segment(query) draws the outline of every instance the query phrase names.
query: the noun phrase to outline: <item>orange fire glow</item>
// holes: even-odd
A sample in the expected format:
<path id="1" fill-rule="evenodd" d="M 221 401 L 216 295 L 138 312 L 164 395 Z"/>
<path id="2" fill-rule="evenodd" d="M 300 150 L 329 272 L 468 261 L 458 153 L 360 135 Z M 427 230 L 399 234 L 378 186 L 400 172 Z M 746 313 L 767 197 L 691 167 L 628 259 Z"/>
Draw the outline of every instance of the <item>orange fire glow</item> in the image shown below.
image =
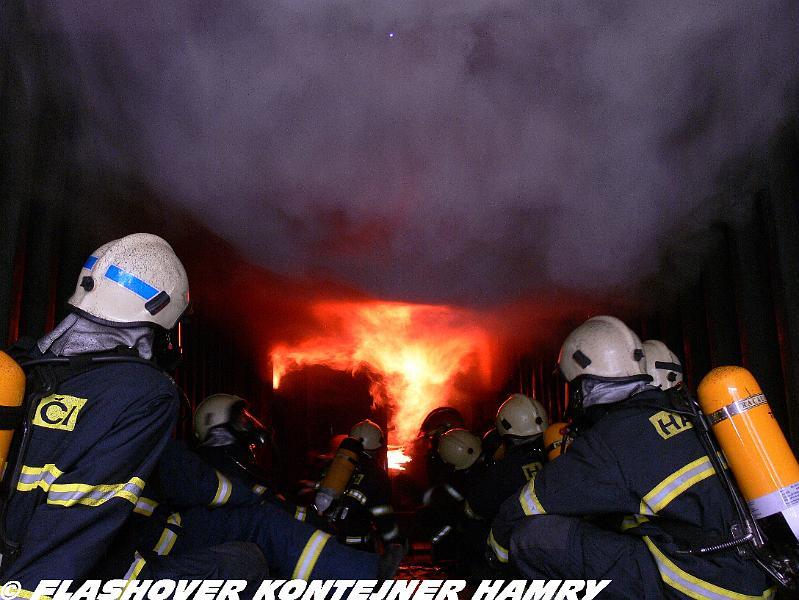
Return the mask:
<path id="1" fill-rule="evenodd" d="M 313 313 L 320 325 L 317 333 L 293 345 L 279 344 L 271 350 L 274 388 L 278 389 L 282 378 L 288 371 L 307 365 L 324 365 L 334 369 L 354 372 L 365 371 L 373 378 L 370 391 L 374 404 L 390 408 L 389 438 L 392 444 L 402 446 L 415 436 L 424 416 L 435 407 L 460 400 L 458 381 L 467 378 L 474 384 L 487 386 L 492 375 L 490 337 L 480 325 L 478 316 L 465 310 L 444 306 L 369 301 L 365 302 L 323 302 L 314 306 Z"/>

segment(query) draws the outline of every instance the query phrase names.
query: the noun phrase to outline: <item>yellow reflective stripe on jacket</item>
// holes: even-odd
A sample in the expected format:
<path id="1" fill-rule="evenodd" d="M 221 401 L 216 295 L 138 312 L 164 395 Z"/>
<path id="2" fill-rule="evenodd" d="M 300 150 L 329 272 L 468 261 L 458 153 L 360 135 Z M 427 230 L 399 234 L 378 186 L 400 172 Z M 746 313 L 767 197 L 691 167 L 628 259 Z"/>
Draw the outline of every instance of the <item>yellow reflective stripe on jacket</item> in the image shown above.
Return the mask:
<path id="1" fill-rule="evenodd" d="M 620 529 L 623 532 L 627 531 L 649 521 L 647 517 L 640 515 L 628 515 L 623 518 Z"/>
<path id="2" fill-rule="evenodd" d="M 308 580 L 312 573 L 316 563 L 321 553 L 331 536 L 328 534 L 317 530 L 311 535 L 302 552 L 293 571 L 292 579 L 297 579 Z"/>
<path id="3" fill-rule="evenodd" d="M 662 552 L 658 549 L 648 536 L 644 536 L 643 539 L 655 559 L 659 571 L 664 582 L 668 585 L 696 600 L 765 600 L 774 597 L 775 588 L 766 589 L 762 595 L 756 596 L 746 595 L 728 590 L 700 579 L 688 573 L 677 566 Z"/>
<path id="4" fill-rule="evenodd" d="M 306 521 L 307 515 L 306 508 L 304 507 L 297 507 L 294 516 L 295 520 L 302 521 L 302 522 Z"/>
<path id="5" fill-rule="evenodd" d="M 78 504 L 96 507 L 114 498 L 122 498 L 136 505 L 145 485 L 143 480 L 134 476 L 129 482 L 117 484 L 90 485 L 74 483 L 70 484 L 51 484 L 48 494 L 47 503 L 53 505 L 72 506 Z"/>
<path id="6" fill-rule="evenodd" d="M 695 484 L 715 474 L 715 470 L 707 455 L 693 461 L 667 477 L 641 499 L 640 512 L 643 515 L 656 515 L 677 497 Z"/>
<path id="7" fill-rule="evenodd" d="M 152 516 L 155 509 L 159 503 L 153 499 L 148 498 L 144 497 L 139 497 L 135 507 L 133 509 L 135 513 L 140 514 L 147 517 Z"/>
<path id="8" fill-rule="evenodd" d="M 121 593 L 118 597 L 122 597 L 131 581 L 136 580 L 141 571 L 144 567 L 147 561 L 136 551 L 134 555 L 134 560 L 125 574 L 122 578 L 127 582 Z"/>
<path id="9" fill-rule="evenodd" d="M 491 530 L 489 534 L 488 540 L 488 544 L 491 549 L 499 561 L 503 563 L 507 563 L 509 559 L 509 551 L 498 543 L 494 536 L 493 530 Z"/>
<path id="10" fill-rule="evenodd" d="M 19 491 L 32 491 L 39 487 L 46 492 L 58 477 L 64 473 L 53 464 L 47 464 L 41 467 L 32 467 L 24 465 L 21 467 L 20 474 L 16 489 Z"/>
<path id="11" fill-rule="evenodd" d="M 152 550 L 157 554 L 163 556 L 167 555 L 170 553 L 174 546 L 178 536 L 178 533 L 168 527 L 165 527 L 158 541 Z M 170 515 L 167 520 L 167 525 L 175 525 L 180 527 L 182 523 L 182 519 L 180 514 L 176 512 Z"/>
<path id="12" fill-rule="evenodd" d="M 542 506 L 535 492 L 534 486 L 535 476 L 523 487 L 519 499 L 522 509 L 527 516 L 545 514 L 546 512 Z"/>
<path id="13" fill-rule="evenodd" d="M 260 496 L 264 494 L 267 490 L 268 489 L 264 486 L 259 484 L 254 484 L 251 489 L 256 495 Z"/>
<path id="14" fill-rule="evenodd" d="M 216 473 L 218 480 L 218 487 L 215 495 L 209 506 L 214 507 L 224 505 L 229 499 L 232 492 L 232 484 L 230 480 L 217 470 Z"/>

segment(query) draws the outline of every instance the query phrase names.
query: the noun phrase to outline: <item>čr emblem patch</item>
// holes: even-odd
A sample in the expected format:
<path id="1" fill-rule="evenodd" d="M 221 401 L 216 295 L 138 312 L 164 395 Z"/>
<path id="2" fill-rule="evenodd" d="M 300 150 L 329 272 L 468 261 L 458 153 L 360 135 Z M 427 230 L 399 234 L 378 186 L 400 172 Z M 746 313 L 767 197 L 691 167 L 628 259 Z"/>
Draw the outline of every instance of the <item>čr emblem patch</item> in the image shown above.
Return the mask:
<path id="1" fill-rule="evenodd" d="M 69 431 L 73 431 L 75 426 L 78 414 L 88 400 L 71 396 L 61 395 L 52 395 L 42 399 L 36 409 L 33 424 L 43 427 Z"/>

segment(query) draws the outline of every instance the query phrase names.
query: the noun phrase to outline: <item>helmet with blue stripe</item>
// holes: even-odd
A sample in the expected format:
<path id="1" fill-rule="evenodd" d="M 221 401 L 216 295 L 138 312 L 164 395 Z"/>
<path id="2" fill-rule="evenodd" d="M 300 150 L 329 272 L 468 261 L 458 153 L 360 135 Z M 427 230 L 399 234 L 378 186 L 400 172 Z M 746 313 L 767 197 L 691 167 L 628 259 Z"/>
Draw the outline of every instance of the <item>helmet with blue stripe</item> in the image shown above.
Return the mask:
<path id="1" fill-rule="evenodd" d="M 83 265 L 74 294 L 68 301 L 71 306 L 86 317 L 110 325 L 155 325 L 171 330 L 189 305 L 189 286 L 185 269 L 172 248 L 165 240 L 153 234 L 137 233 L 107 243 L 96 250 Z"/>

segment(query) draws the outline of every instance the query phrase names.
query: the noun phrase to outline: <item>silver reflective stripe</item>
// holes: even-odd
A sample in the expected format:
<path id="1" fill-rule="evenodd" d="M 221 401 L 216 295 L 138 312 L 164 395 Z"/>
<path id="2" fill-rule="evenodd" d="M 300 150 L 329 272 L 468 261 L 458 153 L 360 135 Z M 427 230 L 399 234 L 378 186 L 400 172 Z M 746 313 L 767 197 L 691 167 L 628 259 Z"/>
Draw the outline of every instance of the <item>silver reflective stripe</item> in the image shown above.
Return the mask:
<path id="1" fill-rule="evenodd" d="M 292 579 L 298 579 L 309 580 L 318 559 L 331 536 L 329 534 L 319 531 L 315 531 L 310 537 L 304 548 L 292 574 Z"/>
<path id="2" fill-rule="evenodd" d="M 499 544 L 496 540 L 493 531 L 491 529 L 488 540 L 488 544 L 491 549 L 500 562 L 507 563 L 509 559 L 509 554 L 508 550 Z"/>
<path id="3" fill-rule="evenodd" d="M 159 503 L 152 499 L 140 496 L 134 508 L 134 512 L 148 517 L 152 515 L 155 509 Z"/>
<path id="4" fill-rule="evenodd" d="M 22 466 L 17 485 L 17 490 L 22 491 L 31 491 L 39 486 L 43 491 L 47 491 L 56 479 L 64 473 L 53 464 L 48 464 L 41 467 L 34 467 Z"/>
<path id="5" fill-rule="evenodd" d="M 129 500 L 133 499 L 134 506 L 138 501 L 138 496 L 143 492 L 143 485 L 140 485 L 141 480 L 135 479 L 125 484 L 92 486 L 81 484 L 52 485 L 48 494 L 47 503 L 68 506 L 79 504 L 91 506 L 97 506 L 115 497 L 119 497 Z"/>
<path id="6" fill-rule="evenodd" d="M 365 543 L 370 540 L 370 536 L 345 536 L 345 544 L 356 544 Z"/>
<path id="7" fill-rule="evenodd" d="M 644 540 L 652 555 L 655 560 L 662 579 L 668 585 L 680 591 L 684 594 L 696 600 L 755 600 L 769 598 L 773 595 L 773 589 L 765 590 L 761 596 L 751 596 L 728 590 L 700 579 L 682 570 L 675 564 L 661 551 L 655 545 L 648 536 L 644 536 Z"/>
<path id="8" fill-rule="evenodd" d="M 392 530 L 386 533 L 382 534 L 382 539 L 386 541 L 389 541 L 399 536 L 400 532 L 398 526 L 395 525 Z"/>
<path id="9" fill-rule="evenodd" d="M 708 420 L 712 426 L 722 421 L 755 408 L 768 402 L 763 394 L 758 394 L 745 399 L 735 401 L 708 415 Z"/>
<path id="10" fill-rule="evenodd" d="M 535 493 L 534 487 L 535 477 L 524 486 L 524 487 L 522 492 L 519 497 L 520 504 L 525 515 L 530 516 L 534 515 L 545 514 L 545 511 Z"/>
<path id="11" fill-rule="evenodd" d="M 365 494 L 357 490 L 353 489 L 348 489 L 344 494 L 355 499 L 361 504 L 365 504 L 367 502 L 367 498 Z"/>
<path id="12" fill-rule="evenodd" d="M 714 467 L 706 455 L 688 464 L 666 478 L 651 491 L 642 498 L 639 512 L 643 515 L 656 515 L 681 494 L 694 485 L 702 480 L 715 475 Z"/>
<path id="13" fill-rule="evenodd" d="M 393 508 L 389 505 L 381 505 L 372 508 L 371 511 L 372 515 L 376 516 L 380 516 L 384 515 L 393 514 Z"/>
<path id="14" fill-rule="evenodd" d="M 449 484 L 444 484 L 444 488 L 449 494 L 453 498 L 458 501 L 462 501 L 464 498 L 454 487 Z"/>
<path id="15" fill-rule="evenodd" d="M 228 478 L 218 471 L 216 473 L 218 480 L 218 487 L 215 495 L 209 506 L 214 507 L 224 505 L 228 500 L 232 491 L 232 484 Z"/>
<path id="16" fill-rule="evenodd" d="M 433 488 L 429 488 L 424 494 L 422 499 L 423 501 L 423 505 L 425 506 L 429 506 L 431 502 L 434 489 Z"/>
<path id="17" fill-rule="evenodd" d="M 452 526 L 448 525 L 437 532 L 432 538 L 432 543 L 437 543 L 452 531 Z"/>

